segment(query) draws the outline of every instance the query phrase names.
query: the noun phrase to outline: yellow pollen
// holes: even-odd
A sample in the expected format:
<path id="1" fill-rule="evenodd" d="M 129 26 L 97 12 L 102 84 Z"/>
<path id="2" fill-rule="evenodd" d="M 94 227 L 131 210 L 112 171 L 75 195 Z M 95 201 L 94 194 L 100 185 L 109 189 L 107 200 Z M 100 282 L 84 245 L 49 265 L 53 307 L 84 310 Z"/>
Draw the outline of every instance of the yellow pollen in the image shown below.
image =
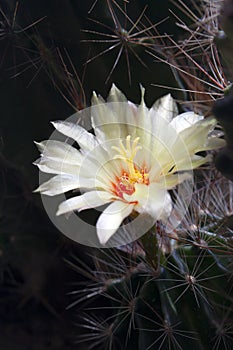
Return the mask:
<path id="1" fill-rule="evenodd" d="M 142 149 L 142 147 L 138 145 L 139 140 L 140 138 L 138 137 L 133 140 L 133 142 L 131 142 L 131 137 L 129 134 L 126 138 L 125 145 L 123 143 L 121 139 L 119 142 L 119 147 L 115 146 L 112 146 L 112 150 L 113 148 L 117 153 L 114 157 L 114 159 L 119 159 L 123 160 L 126 164 L 128 169 L 127 176 L 127 183 L 133 185 L 136 183 L 146 183 L 148 180 L 148 174 L 143 171 L 138 170 L 135 165 L 134 160 L 135 157 L 138 151 Z"/>

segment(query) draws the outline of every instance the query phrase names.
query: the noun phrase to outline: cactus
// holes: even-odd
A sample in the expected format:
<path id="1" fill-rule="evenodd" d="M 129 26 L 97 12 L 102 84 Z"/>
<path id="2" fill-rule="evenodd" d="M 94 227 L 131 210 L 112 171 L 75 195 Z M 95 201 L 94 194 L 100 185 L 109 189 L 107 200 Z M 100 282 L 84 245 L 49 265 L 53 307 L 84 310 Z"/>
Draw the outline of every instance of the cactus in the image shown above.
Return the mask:
<path id="1" fill-rule="evenodd" d="M 222 175 L 232 180 L 232 128 L 231 111 L 232 101 L 231 88 L 228 95 L 216 103 L 209 105 L 207 98 L 223 97 L 229 82 L 224 76 L 225 66 L 221 65 L 217 76 L 214 72 L 217 67 L 215 58 L 221 62 L 221 55 L 218 51 L 217 37 L 220 32 L 219 27 L 214 26 L 207 41 L 211 43 L 213 51 L 203 55 L 210 65 L 201 69 L 197 78 L 199 85 L 194 92 L 192 84 L 187 92 L 203 95 L 206 101 L 201 101 L 198 109 L 209 113 L 212 106 L 214 114 L 223 128 L 228 146 L 215 157 L 215 164 L 222 174 L 212 168 L 195 172 L 195 187 L 190 205 L 184 217 L 175 230 L 170 231 L 159 222 L 138 241 L 128 246 L 105 250 L 95 250 L 92 254 L 93 266 L 84 263 L 74 255 L 68 262 L 77 273 L 84 276 L 84 286 L 72 292 L 74 299 L 69 305 L 78 307 L 79 323 L 77 343 L 84 344 L 86 349 L 131 350 L 170 350 L 174 349 L 185 350 L 229 350 L 233 348 L 233 301 L 232 278 L 233 266 L 232 262 L 233 246 L 233 184 Z M 176 48 L 186 61 L 189 60 L 189 69 L 177 78 L 178 83 L 183 79 L 186 83 L 191 84 L 190 72 L 201 68 L 201 55 L 193 59 L 180 44 L 175 44 Z M 164 47 L 160 58 L 167 55 L 167 63 L 181 73 L 177 61 L 171 61 L 171 51 Z M 202 7 L 207 4 L 219 14 L 220 8 L 218 2 L 202 1 Z M 204 23 L 199 32 L 195 32 L 197 44 L 207 27 Z M 209 15 L 207 23 L 216 24 L 217 17 Z M 199 55 L 203 48 L 201 43 L 196 49 Z M 225 163 L 226 152 L 231 162 Z M 177 212 L 178 218 L 182 207 L 181 202 Z M 219 93 L 213 92 L 214 83 Z M 208 82 L 203 81 L 203 75 L 208 78 Z M 184 1 L 179 1 L 180 7 L 184 5 Z M 209 63 L 212 56 L 214 64 Z M 189 38 L 195 35 L 192 31 Z M 185 79 L 186 72 L 189 78 Z M 174 45 L 174 40 L 170 38 Z"/>
<path id="2" fill-rule="evenodd" d="M 214 113 L 223 129 L 228 146 L 215 155 L 215 165 L 222 174 L 213 169 L 196 172 L 194 194 L 188 210 L 176 230 L 170 230 L 159 222 L 138 241 L 126 246 L 113 249 L 92 250 L 84 261 L 75 255 L 67 259 L 69 265 L 78 273 L 78 277 L 69 274 L 71 282 L 78 280 L 77 289 L 71 291 L 70 307 L 78 307 L 77 343 L 85 349 L 184 350 L 229 350 L 233 348 L 232 265 L 233 243 L 233 184 L 222 175 L 233 180 L 233 151 L 231 111 L 233 106 L 232 91 L 229 81 L 232 75 L 232 1 L 200 0 L 197 7 L 195 0 L 178 0 L 174 6 L 167 1 L 117 0 L 77 2 L 72 0 L 65 2 L 49 1 L 46 9 L 40 4 L 35 5 L 35 13 L 29 1 L 25 0 L 23 4 L 12 1 L 4 1 L 0 8 L 0 38 L 3 55 L 0 61 L 0 66 L 3 77 L 26 75 L 26 84 L 33 88 L 24 91 L 18 80 L 16 94 L 22 106 L 22 95 L 35 106 L 25 123 L 15 121 L 20 128 L 12 148 L 14 156 L 20 140 L 25 150 L 24 139 L 41 137 L 44 130 L 41 125 L 53 116 L 62 118 L 61 105 L 65 115 L 69 106 L 75 111 L 84 107 L 92 90 L 99 90 L 104 96 L 111 82 L 115 82 L 133 101 L 137 100 L 139 90 L 138 81 L 148 89 L 146 98 L 149 102 L 165 93 L 160 86 L 173 91 L 182 101 L 184 110 L 193 109 L 203 114 Z M 62 298 L 63 284 L 67 283 L 59 258 L 71 250 L 76 250 L 70 242 L 66 251 L 60 249 L 58 234 L 33 202 L 30 192 L 16 167 L 12 167 L 1 160 L 4 185 L 10 182 L 14 189 L 13 193 L 1 192 L 0 283 L 1 305 L 5 305 L 0 314 L 8 321 L 17 319 L 24 323 L 32 334 L 37 327 L 35 313 L 46 327 L 36 333 L 39 348 L 65 349 L 63 329 L 57 321 L 61 313 L 61 307 L 57 305 Z M 179 28 L 175 28 L 170 21 L 159 22 L 168 15 L 168 7 L 172 7 Z M 12 104 L 12 83 L 10 83 L 10 98 L 3 101 L 7 115 Z M 35 22 L 24 20 L 22 13 L 28 7 Z M 32 121 L 32 114 L 36 125 L 33 132 L 26 130 L 25 125 Z M 42 344 L 45 332 L 48 338 L 54 337 L 54 345 Z M 177 40 L 181 29 L 186 31 L 186 35 Z M 59 281 L 51 282 L 51 275 L 59 276 Z M 54 89 L 64 97 L 64 101 L 55 95 Z M 183 203 L 176 209 L 178 218 Z M 79 37 L 88 43 L 80 45 Z M 17 174 L 12 183 L 10 174 Z M 223 5 L 219 22 L 220 5 Z M 78 77 L 85 70 L 86 76 Z M 35 303 L 34 314 L 30 309 Z M 57 301 L 52 297 L 59 294 Z"/>
<path id="3" fill-rule="evenodd" d="M 204 349 L 231 349 L 233 345 L 232 270 L 232 263 L 233 243 L 232 239 L 233 189 L 232 183 L 224 178 L 218 172 L 214 171 L 204 176 L 203 183 L 196 186 L 189 210 L 173 234 L 166 232 L 165 228 L 158 224 L 139 241 L 129 246 L 118 249 L 95 251 L 94 268 L 86 266 L 75 257 L 69 262 L 78 273 L 88 276 L 85 287 L 79 290 L 80 296 L 73 304 L 83 304 L 81 318 L 82 329 L 77 341 L 86 344 L 86 349 L 136 349 L 140 350 L 159 349 L 191 349 L 195 350 Z M 156 244 L 154 259 L 151 247 Z"/>

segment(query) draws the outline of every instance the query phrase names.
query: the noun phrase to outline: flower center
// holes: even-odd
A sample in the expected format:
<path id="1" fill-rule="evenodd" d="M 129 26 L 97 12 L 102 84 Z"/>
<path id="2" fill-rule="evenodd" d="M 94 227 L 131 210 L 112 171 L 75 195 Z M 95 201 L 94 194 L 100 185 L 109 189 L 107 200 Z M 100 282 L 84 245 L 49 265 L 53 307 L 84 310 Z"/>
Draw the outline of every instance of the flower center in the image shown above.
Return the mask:
<path id="1" fill-rule="evenodd" d="M 116 183 L 113 184 L 114 188 L 114 192 L 120 197 L 123 198 L 123 195 L 126 194 L 130 195 L 134 193 L 135 189 L 135 184 L 138 183 L 149 185 L 149 179 L 148 174 L 145 167 L 140 168 L 136 165 L 134 160 L 137 153 L 141 148 L 139 145 L 138 147 L 139 137 L 135 138 L 131 143 L 131 137 L 129 134 L 126 138 L 125 146 L 121 139 L 119 142 L 119 147 L 113 145 L 112 148 L 118 153 L 114 157 L 114 159 L 120 159 L 126 164 L 126 169 L 122 169 L 122 175 L 116 178 Z"/>

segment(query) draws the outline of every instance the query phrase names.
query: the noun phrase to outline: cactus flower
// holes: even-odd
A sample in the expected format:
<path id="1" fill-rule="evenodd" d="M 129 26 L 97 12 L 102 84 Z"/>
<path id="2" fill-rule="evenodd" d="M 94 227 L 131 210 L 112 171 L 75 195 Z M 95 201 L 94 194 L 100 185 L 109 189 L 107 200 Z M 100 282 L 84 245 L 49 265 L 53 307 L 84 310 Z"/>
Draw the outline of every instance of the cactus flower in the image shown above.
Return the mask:
<path id="1" fill-rule="evenodd" d="M 106 102 L 94 93 L 92 101 L 91 112 L 93 133 L 89 132 L 77 124 L 65 121 L 51 122 L 57 130 L 78 143 L 78 149 L 65 142 L 50 140 L 37 143 L 42 157 L 35 162 L 41 171 L 57 175 L 41 185 L 36 191 L 51 196 L 78 189 L 82 192 L 62 202 L 58 208 L 57 215 L 66 214 L 70 212 L 99 207 L 108 204 L 99 217 L 96 225 L 97 235 L 101 244 L 105 244 L 119 228 L 124 219 L 134 213 L 141 214 L 145 213 L 157 220 L 165 221 L 170 215 L 172 208 L 172 201 L 169 190 L 174 188 L 188 177 L 188 171 L 192 170 L 209 161 L 209 155 L 201 156 L 196 153 L 222 147 L 224 142 L 212 133 L 216 122 L 213 118 L 206 119 L 192 112 L 178 113 L 177 107 L 171 95 L 167 95 L 155 102 L 151 108 L 146 107 L 143 96 L 139 106 L 127 101 L 126 97 L 113 85 Z"/>

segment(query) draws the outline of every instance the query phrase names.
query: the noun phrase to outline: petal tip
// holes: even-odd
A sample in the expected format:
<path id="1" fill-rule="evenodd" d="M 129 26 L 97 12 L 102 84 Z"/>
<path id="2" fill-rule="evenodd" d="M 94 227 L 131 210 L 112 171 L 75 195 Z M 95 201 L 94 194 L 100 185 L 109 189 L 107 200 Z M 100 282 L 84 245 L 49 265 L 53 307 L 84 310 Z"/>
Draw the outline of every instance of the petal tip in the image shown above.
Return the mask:
<path id="1" fill-rule="evenodd" d="M 113 233 L 110 235 L 105 233 L 101 230 L 97 228 L 97 236 L 100 244 L 104 246 L 105 246 L 114 233 Z"/>
<path id="2" fill-rule="evenodd" d="M 56 125 L 60 122 L 58 121 L 51 121 L 51 123 L 56 129 Z"/>
<path id="3" fill-rule="evenodd" d="M 34 144 L 39 148 L 39 147 L 41 144 L 41 142 L 33 141 Z"/>
<path id="4" fill-rule="evenodd" d="M 40 164 L 40 158 L 36 160 L 32 163 L 32 164 L 36 166 L 39 166 Z"/>

